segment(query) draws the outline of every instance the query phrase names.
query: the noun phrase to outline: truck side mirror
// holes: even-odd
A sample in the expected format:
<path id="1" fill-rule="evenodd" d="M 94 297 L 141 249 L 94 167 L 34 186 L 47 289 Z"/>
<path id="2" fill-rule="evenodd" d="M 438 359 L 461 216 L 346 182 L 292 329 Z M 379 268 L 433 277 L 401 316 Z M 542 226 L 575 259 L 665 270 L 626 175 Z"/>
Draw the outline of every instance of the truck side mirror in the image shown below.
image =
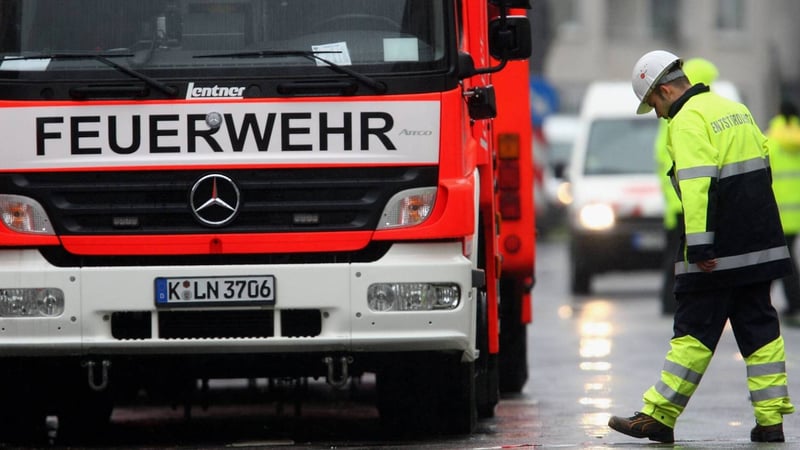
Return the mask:
<path id="1" fill-rule="evenodd" d="M 492 57 L 498 60 L 523 60 L 529 58 L 532 52 L 531 25 L 527 17 L 521 16 L 510 16 L 505 18 L 501 17 L 493 20 L 489 23 L 489 41 L 490 53 Z"/>
<path id="2" fill-rule="evenodd" d="M 469 116 L 473 120 L 494 119 L 497 115 L 497 107 L 494 87 L 491 85 L 487 86 L 474 88 L 466 93 Z"/>

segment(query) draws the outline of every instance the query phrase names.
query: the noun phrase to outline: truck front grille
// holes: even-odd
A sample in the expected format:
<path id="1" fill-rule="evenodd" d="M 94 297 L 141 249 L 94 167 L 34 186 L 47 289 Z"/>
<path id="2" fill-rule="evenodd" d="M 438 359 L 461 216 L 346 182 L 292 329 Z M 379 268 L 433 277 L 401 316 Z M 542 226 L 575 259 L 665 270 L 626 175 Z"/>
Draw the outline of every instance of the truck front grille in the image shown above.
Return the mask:
<path id="1" fill-rule="evenodd" d="M 125 171 L 23 173 L 0 175 L 0 192 L 28 196 L 41 202 L 59 235 L 123 235 L 168 234 L 225 233 L 321 231 L 351 231 L 375 229 L 384 206 L 391 196 L 404 189 L 437 185 L 437 167 L 371 167 L 367 168 L 203 170 L 199 171 Z M 204 224 L 194 216 L 190 202 L 190 194 L 195 183 L 203 177 L 212 174 L 219 174 L 231 179 L 240 190 L 240 209 L 232 221 L 221 226 Z"/>

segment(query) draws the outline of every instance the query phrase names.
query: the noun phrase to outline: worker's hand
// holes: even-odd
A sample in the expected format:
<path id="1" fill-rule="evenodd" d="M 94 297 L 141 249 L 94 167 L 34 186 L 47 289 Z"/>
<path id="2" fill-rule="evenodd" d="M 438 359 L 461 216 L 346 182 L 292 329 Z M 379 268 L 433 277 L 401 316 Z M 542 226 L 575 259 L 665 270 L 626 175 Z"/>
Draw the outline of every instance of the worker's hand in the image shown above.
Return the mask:
<path id="1" fill-rule="evenodd" d="M 706 260 L 697 262 L 696 265 L 704 272 L 709 272 L 714 271 L 712 270 L 716 268 L 717 263 L 717 259 L 713 259 L 709 260 Z"/>

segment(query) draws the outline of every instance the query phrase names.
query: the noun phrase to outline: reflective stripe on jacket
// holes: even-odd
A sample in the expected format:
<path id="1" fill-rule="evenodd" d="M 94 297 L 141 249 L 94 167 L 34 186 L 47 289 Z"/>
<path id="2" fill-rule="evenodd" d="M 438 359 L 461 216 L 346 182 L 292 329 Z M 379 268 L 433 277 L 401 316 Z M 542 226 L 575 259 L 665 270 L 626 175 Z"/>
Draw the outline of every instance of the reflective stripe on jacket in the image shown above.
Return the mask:
<path id="1" fill-rule="evenodd" d="M 767 139 L 760 131 L 747 107 L 710 92 L 707 86 L 698 83 L 690 89 L 671 107 L 668 137 L 668 150 L 674 162 L 673 173 L 684 210 L 685 232 L 683 258 L 676 265 L 676 293 L 748 284 L 780 278 L 791 273 L 792 267 L 772 189 L 767 152 Z M 717 268 L 709 273 L 702 272 L 694 263 L 717 258 Z"/>

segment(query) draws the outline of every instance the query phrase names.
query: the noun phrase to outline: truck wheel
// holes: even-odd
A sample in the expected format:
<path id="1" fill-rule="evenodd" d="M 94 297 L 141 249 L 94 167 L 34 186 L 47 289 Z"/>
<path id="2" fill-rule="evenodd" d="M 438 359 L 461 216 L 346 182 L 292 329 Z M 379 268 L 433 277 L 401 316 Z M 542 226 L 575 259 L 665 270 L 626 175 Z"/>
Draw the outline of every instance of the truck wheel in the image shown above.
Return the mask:
<path id="1" fill-rule="evenodd" d="M 473 433 L 477 424 L 476 396 L 475 383 L 475 362 L 462 363 L 459 356 L 459 360 L 444 364 L 441 371 L 442 376 L 438 377 L 438 390 L 446 393 L 439 401 L 438 409 L 442 428 L 446 434 L 454 434 L 465 435 Z"/>
<path id="2" fill-rule="evenodd" d="M 521 392 L 529 376 L 527 361 L 527 325 L 521 322 L 522 288 L 515 280 L 502 279 L 500 290 L 500 318 L 501 324 L 500 331 L 500 392 L 505 393 L 517 393 Z"/>
<path id="3" fill-rule="evenodd" d="M 477 412 L 479 418 L 487 418 L 494 417 L 495 408 L 499 401 L 500 392 L 499 385 L 499 368 L 498 357 L 489 353 L 489 344 L 487 306 L 487 291 L 483 288 L 478 291 L 478 297 L 476 328 L 476 338 L 479 355 L 476 365 L 476 394 Z"/>
<path id="4" fill-rule="evenodd" d="M 477 421 L 474 362 L 460 363 L 460 355 L 425 354 L 416 355 L 401 361 L 388 361 L 377 372 L 377 404 L 382 424 L 388 433 L 408 433 L 412 435 L 418 432 L 436 434 L 470 434 L 474 431 Z"/>

